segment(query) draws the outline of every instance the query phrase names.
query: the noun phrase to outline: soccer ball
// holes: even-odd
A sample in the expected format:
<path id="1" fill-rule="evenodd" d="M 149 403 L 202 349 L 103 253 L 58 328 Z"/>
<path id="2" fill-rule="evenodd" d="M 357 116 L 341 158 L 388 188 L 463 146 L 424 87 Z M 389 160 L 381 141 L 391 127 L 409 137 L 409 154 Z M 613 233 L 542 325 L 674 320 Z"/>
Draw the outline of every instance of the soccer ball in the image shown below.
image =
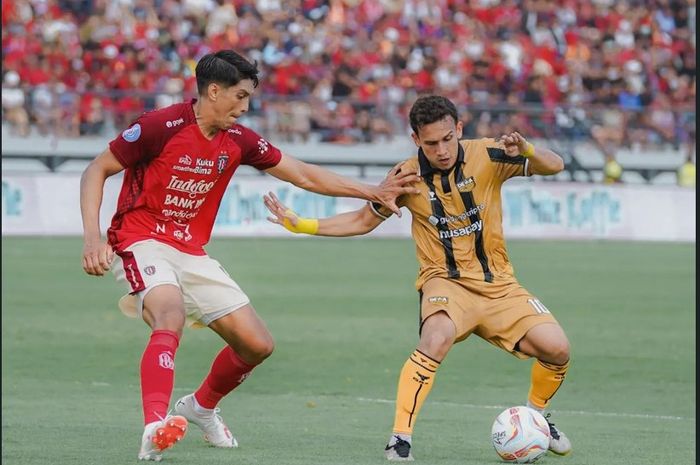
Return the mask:
<path id="1" fill-rule="evenodd" d="M 530 408 L 523 406 L 515 406 L 507 409 L 500 413 L 495 420 L 492 427 L 492 443 L 497 453 L 503 461 L 511 463 L 533 463 L 547 452 L 550 440 L 550 435 L 548 423 L 540 413 Z"/>

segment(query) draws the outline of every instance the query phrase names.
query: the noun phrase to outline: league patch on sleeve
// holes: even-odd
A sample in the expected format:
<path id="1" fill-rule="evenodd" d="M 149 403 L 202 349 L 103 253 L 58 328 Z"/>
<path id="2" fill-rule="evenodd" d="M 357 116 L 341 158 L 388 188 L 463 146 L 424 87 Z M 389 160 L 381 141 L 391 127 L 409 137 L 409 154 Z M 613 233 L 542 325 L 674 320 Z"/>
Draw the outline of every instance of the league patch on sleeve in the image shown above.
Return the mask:
<path id="1" fill-rule="evenodd" d="M 141 132 L 141 126 L 138 122 L 136 124 L 122 132 L 122 138 L 128 142 L 134 142 L 140 138 Z"/>

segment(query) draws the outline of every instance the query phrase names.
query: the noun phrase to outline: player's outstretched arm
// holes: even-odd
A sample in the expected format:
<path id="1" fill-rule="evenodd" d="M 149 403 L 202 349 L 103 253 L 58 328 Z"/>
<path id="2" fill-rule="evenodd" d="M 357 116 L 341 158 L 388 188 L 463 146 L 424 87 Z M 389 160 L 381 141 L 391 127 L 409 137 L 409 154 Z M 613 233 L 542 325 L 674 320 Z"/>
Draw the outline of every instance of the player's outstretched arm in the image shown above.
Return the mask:
<path id="1" fill-rule="evenodd" d="M 360 209 L 326 218 L 320 219 L 301 218 L 293 211 L 280 202 L 273 192 L 271 192 L 264 196 L 264 203 L 273 216 L 267 217 L 270 222 L 281 225 L 292 232 L 316 235 L 341 237 L 363 235 L 375 229 L 384 220 L 372 213 L 368 204 Z"/>
<path id="2" fill-rule="evenodd" d="M 266 172 L 282 180 L 290 182 L 298 187 L 316 193 L 333 196 L 353 197 L 377 202 L 385 206 L 398 216 L 402 216 L 395 199 L 404 194 L 415 194 L 421 192 L 411 184 L 419 182 L 419 178 L 415 172 L 404 171 L 399 169 L 401 163 L 394 167 L 380 185 L 376 186 L 362 183 L 340 175 L 316 165 L 303 162 L 287 154 L 283 154 L 279 163 L 275 166 L 266 170 Z"/>
<path id="3" fill-rule="evenodd" d="M 84 242 L 82 264 L 84 271 L 89 275 L 101 276 L 110 269 L 113 256 L 113 252 L 110 246 L 102 239 L 99 221 L 99 213 L 103 197 L 104 184 L 107 178 L 125 169 L 108 148 L 93 160 L 83 172 L 80 182 L 80 203 L 83 226 L 83 236 Z"/>
<path id="4" fill-rule="evenodd" d="M 564 169 L 564 163 L 562 157 L 550 150 L 542 147 L 536 147 L 517 132 L 512 132 L 501 137 L 500 141 L 504 144 L 506 155 L 513 157 L 523 155 L 529 159 L 529 169 L 532 174 L 545 175 L 551 175 L 556 174 Z"/>

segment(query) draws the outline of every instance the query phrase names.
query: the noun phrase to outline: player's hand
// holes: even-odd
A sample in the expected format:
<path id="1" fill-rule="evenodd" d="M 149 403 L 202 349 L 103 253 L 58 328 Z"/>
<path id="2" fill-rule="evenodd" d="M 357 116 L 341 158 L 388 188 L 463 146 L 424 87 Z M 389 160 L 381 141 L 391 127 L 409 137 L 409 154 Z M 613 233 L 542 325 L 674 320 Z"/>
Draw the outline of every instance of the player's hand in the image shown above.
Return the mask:
<path id="1" fill-rule="evenodd" d="M 299 218 L 297 214 L 283 204 L 281 202 L 274 193 L 270 192 L 268 194 L 263 196 L 265 205 L 272 215 L 267 217 L 268 221 L 283 226 L 286 219 L 293 226 L 297 226 L 298 220 Z"/>
<path id="2" fill-rule="evenodd" d="M 396 199 L 403 194 L 417 194 L 421 191 L 413 185 L 421 180 L 418 175 L 416 171 L 410 171 L 402 170 L 402 166 L 404 162 L 400 162 L 391 169 L 383 181 L 377 187 L 376 195 L 374 200 L 388 208 L 399 217 L 401 217 L 401 213 L 399 208 L 396 203 Z"/>
<path id="3" fill-rule="evenodd" d="M 84 270 L 87 274 L 95 276 L 103 276 L 110 268 L 113 260 L 114 254 L 111 246 L 101 239 L 94 240 L 84 240 L 82 264 Z"/>
<path id="4" fill-rule="evenodd" d="M 504 144 L 506 156 L 515 157 L 527 151 L 528 145 L 528 141 L 521 135 L 516 131 L 506 134 L 500 137 L 500 142 Z"/>

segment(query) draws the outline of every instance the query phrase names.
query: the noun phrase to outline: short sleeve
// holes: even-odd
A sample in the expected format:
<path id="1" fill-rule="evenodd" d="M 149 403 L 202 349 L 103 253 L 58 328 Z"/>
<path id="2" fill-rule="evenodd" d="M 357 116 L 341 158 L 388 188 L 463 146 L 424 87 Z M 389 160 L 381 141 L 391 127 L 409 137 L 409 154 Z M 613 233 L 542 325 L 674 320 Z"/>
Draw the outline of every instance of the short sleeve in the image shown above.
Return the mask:
<path id="1" fill-rule="evenodd" d="M 241 125 L 236 125 L 227 131 L 229 135 L 241 149 L 242 155 L 242 159 L 241 164 L 249 165 L 254 167 L 259 170 L 263 170 L 271 168 L 277 165 L 281 159 L 281 151 L 264 138 L 252 130 Z"/>
<path id="2" fill-rule="evenodd" d="M 149 113 L 145 113 L 133 123 L 113 140 L 109 144 L 110 150 L 125 168 L 129 168 L 134 166 L 145 160 L 152 158 L 159 154 L 164 144 L 164 135 L 162 130 L 160 130 L 154 118 Z"/>
<path id="3" fill-rule="evenodd" d="M 495 171 L 496 177 L 504 181 L 510 178 L 518 176 L 529 176 L 528 166 L 529 160 L 521 155 L 513 157 L 506 155 L 503 144 L 491 138 L 481 139 L 484 142 L 486 151 Z"/>

